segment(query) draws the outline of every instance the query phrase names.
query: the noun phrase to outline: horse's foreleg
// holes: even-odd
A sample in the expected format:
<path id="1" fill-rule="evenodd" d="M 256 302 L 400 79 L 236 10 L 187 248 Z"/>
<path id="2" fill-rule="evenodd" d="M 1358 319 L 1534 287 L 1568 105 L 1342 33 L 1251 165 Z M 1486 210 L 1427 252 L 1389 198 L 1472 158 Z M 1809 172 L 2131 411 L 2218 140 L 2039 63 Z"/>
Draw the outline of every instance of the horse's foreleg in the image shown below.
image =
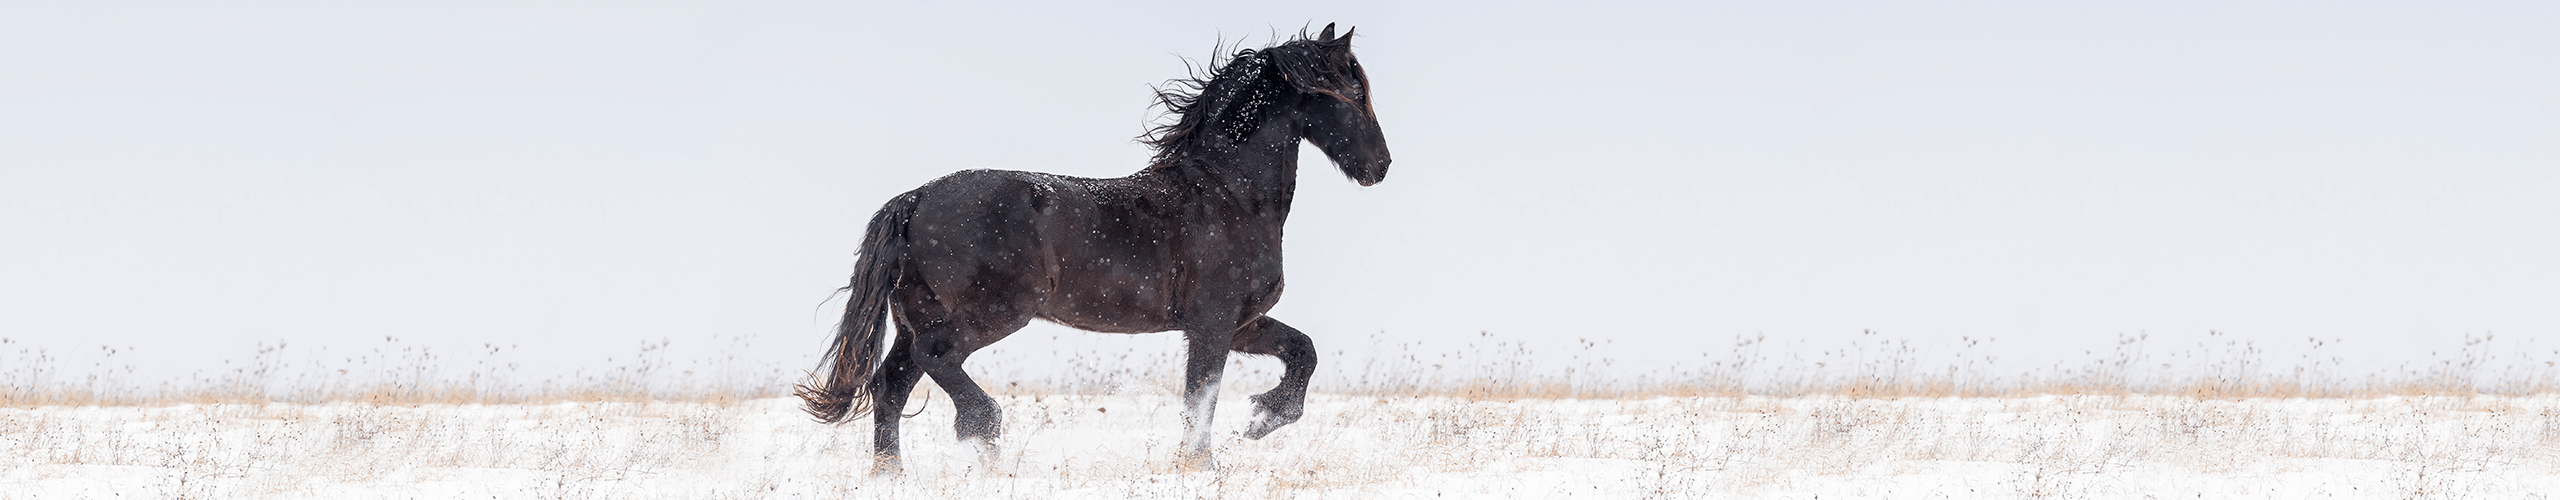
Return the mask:
<path id="1" fill-rule="evenodd" d="M 1236 330 L 1231 328 L 1209 328 L 1198 330 L 1187 330 L 1186 375 L 1183 395 L 1185 428 L 1183 446 L 1177 458 L 1183 466 L 1202 470 L 1214 468 L 1211 433 L 1213 416 L 1227 354 L 1236 335 Z"/>
<path id="2" fill-rule="evenodd" d="M 1279 385 L 1267 392 L 1251 397 L 1255 405 L 1253 419 L 1242 435 L 1250 439 L 1260 439 L 1280 427 L 1294 422 L 1302 416 L 1303 403 L 1309 380 L 1317 363 L 1317 355 L 1310 336 L 1267 316 L 1249 323 L 1239 330 L 1233 349 L 1238 352 L 1277 356 L 1285 366 Z"/>
<path id="3" fill-rule="evenodd" d="M 875 423 L 873 476 L 895 475 L 901 472 L 899 432 L 902 413 L 912 390 L 924 373 L 912 358 L 911 337 L 901 325 L 899 335 L 884 358 L 879 372 L 870 382 L 875 385 L 871 392 L 876 398 L 873 413 Z"/>

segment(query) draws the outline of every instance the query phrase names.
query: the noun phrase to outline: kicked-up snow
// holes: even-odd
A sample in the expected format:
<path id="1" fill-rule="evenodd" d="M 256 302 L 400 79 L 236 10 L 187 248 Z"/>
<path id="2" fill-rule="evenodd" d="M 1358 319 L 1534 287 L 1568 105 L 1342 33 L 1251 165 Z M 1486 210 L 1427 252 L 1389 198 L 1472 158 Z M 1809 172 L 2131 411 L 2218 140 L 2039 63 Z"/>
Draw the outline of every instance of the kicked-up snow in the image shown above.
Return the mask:
<path id="1" fill-rule="evenodd" d="M 2367 399 L 2227 400 L 2105 395 L 2004 398 L 1675 397 L 1615 400 L 1490 400 L 1317 394 L 1301 420 L 1259 441 L 1235 437 L 1251 407 L 1239 394 L 1221 398 L 1216 470 L 1186 472 L 1171 463 L 1182 433 L 1181 401 L 1164 395 L 1000 395 L 1007 416 L 1000 459 L 985 465 L 953 437 L 949 400 L 936 397 L 905 425 L 906 475 L 868 478 L 869 420 L 833 427 L 812 423 L 786 398 L 717 403 L 609 402 L 514 405 L 216 404 L 155 407 L 43 407 L 0 410 L 0 498 L 1094 498 L 2548 498 L 2560 490 L 2560 397 L 2387 397 Z"/>

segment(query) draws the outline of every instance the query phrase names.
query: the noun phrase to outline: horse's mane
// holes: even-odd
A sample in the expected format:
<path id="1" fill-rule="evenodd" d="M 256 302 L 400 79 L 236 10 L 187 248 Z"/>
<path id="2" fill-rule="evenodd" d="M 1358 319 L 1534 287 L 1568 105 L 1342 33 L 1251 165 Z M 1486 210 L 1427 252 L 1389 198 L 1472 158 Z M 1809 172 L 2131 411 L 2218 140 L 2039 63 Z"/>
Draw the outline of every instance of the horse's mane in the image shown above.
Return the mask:
<path id="1" fill-rule="evenodd" d="M 1285 51 L 1311 53 L 1321 41 L 1309 37 L 1303 29 L 1292 38 L 1257 49 L 1241 49 L 1223 57 L 1213 57 L 1204 67 L 1185 60 L 1190 77 L 1169 80 L 1155 90 L 1156 105 L 1174 120 L 1151 127 L 1138 141 L 1155 149 L 1153 163 L 1164 164 L 1175 161 L 1205 146 L 1213 148 L 1225 145 L 1208 143 L 1210 135 L 1222 135 L 1233 141 L 1253 133 L 1269 113 L 1280 108 L 1268 105 L 1277 93 L 1295 90 L 1280 73 L 1322 71 L 1309 68 L 1279 68 L 1278 64 L 1309 65 L 1315 62 L 1304 57 L 1276 58 L 1276 54 Z M 1226 52 L 1227 45 L 1222 41 L 1212 53 Z"/>

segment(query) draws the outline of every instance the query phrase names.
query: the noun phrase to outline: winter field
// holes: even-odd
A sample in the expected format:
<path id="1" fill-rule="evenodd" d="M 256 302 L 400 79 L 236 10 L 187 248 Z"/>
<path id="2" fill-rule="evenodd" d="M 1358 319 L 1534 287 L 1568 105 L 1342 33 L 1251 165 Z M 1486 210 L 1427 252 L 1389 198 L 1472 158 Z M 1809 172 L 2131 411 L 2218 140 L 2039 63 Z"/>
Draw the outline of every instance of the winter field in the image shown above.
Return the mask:
<path id="1" fill-rule="evenodd" d="M 2550 498 L 2560 490 L 2560 396 L 2545 383 L 2484 387 L 2422 377 L 2389 384 L 2216 377 L 2142 382 L 2094 369 L 2077 377 L 1986 381 L 1869 370 L 1861 377 L 1797 376 L 1791 386 L 1704 371 L 1643 384 L 1482 375 L 1381 379 L 1383 373 L 1414 373 L 1420 364 L 1348 376 L 1310 398 L 1306 418 L 1258 442 L 1235 436 L 1250 409 L 1245 397 L 1273 383 L 1256 360 L 1237 360 L 1219 408 L 1218 468 L 1178 470 L 1170 460 L 1180 428 L 1168 354 L 1108 365 L 1080 361 L 1072 383 L 995 383 L 1007 417 L 1000 459 L 987 467 L 952 438 L 950 400 L 926 383 L 906 412 L 907 474 L 894 478 L 868 478 L 869 422 L 830 427 L 813 423 L 775 386 L 685 389 L 604 384 L 582 390 L 513 388 L 382 378 L 360 387 L 245 390 L 237 383 L 130 398 L 80 393 L 69 383 L 38 384 L 16 371 L 0 419 L 0 498 L 2103 498 Z"/>
<path id="2" fill-rule="evenodd" d="M 1216 471 L 1175 471 L 1167 460 L 1179 430 L 1177 404 L 1163 395 L 1063 396 L 1014 395 L 1003 398 L 1009 421 L 1001 463 L 982 471 L 949 436 L 949 404 L 928 406 L 908 431 L 908 474 L 896 479 L 864 478 L 869 427 L 812 425 L 785 399 L 685 402 L 625 401 L 537 404 L 200 404 L 0 409 L 0 490 L 9 498 L 1720 498 L 2540 498 L 2560 490 L 2560 398 L 2465 396 L 2223 400 L 2167 396 L 2077 395 L 2003 398 L 1687 397 L 1581 400 L 1501 400 L 1320 394 L 1311 401 L 1308 418 L 1262 441 L 1224 439 Z M 1240 397 L 1222 403 L 1220 422 L 1240 422 Z"/>

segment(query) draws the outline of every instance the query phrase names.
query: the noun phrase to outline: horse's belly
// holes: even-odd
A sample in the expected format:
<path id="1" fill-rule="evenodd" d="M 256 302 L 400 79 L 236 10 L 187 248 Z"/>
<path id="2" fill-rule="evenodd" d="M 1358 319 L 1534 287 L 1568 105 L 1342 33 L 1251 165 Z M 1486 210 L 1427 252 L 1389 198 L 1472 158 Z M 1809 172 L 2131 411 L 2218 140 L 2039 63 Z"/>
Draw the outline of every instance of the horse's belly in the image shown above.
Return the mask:
<path id="1" fill-rule="evenodd" d="M 1175 329 L 1172 318 L 1173 305 L 1167 290 L 1152 280 L 1126 273 L 1100 272 L 1079 272 L 1073 269 L 1063 269 L 1059 279 L 1046 298 L 1041 317 L 1050 321 L 1084 330 L 1113 333 L 1148 333 Z"/>

